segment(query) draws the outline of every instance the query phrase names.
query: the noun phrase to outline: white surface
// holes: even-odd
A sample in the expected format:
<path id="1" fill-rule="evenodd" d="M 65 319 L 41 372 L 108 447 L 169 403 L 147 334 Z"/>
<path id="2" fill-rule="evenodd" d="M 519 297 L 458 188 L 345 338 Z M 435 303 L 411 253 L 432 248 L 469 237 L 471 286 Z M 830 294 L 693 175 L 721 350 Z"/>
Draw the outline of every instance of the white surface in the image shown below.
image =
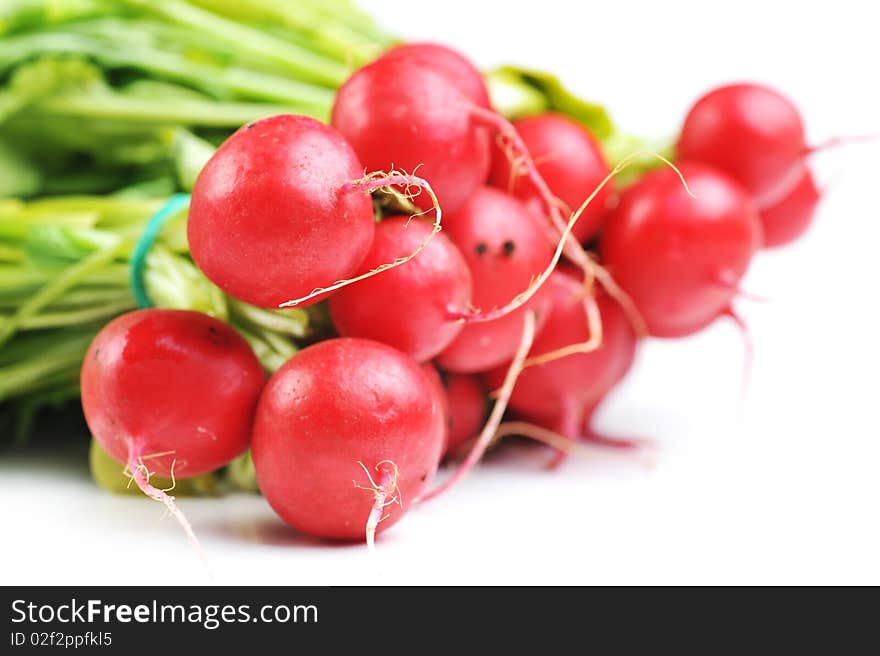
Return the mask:
<path id="1" fill-rule="evenodd" d="M 745 287 L 774 299 L 769 304 L 741 303 L 757 344 L 753 382 L 745 405 L 737 404 L 742 347 L 734 328 L 723 321 L 693 339 L 646 344 L 635 370 L 603 410 L 599 425 L 612 433 L 651 435 L 663 446 L 657 468 L 650 472 L 635 464 L 570 462 L 553 475 L 541 469 L 545 453 L 521 448 L 494 458 L 452 493 L 413 513 L 380 539 L 373 561 L 362 546 L 331 546 L 302 538 L 284 528 L 260 497 L 181 501 L 210 557 L 218 583 L 255 584 L 463 583 L 880 583 L 878 376 L 877 245 L 880 240 L 880 203 L 877 192 L 879 147 L 871 146 L 825 154 L 817 164 L 836 181 L 809 236 L 791 248 L 759 256 Z M 734 7 L 701 2 L 440 2 L 376 0 L 364 3 L 390 27 L 407 36 L 449 41 L 486 66 L 508 60 L 558 72 L 580 94 L 606 102 L 619 122 L 637 133 L 673 133 L 688 105 L 709 86 L 733 79 L 762 79 L 787 91 L 803 109 L 812 139 L 880 131 L 880 94 L 877 83 L 877 11 L 862 1 L 805 4 L 741 2 Z M 203 583 L 206 579 L 177 526 L 153 503 L 101 494 L 76 470 L 6 460 L 0 463 L 3 533 L 0 543 L 0 583 Z"/>

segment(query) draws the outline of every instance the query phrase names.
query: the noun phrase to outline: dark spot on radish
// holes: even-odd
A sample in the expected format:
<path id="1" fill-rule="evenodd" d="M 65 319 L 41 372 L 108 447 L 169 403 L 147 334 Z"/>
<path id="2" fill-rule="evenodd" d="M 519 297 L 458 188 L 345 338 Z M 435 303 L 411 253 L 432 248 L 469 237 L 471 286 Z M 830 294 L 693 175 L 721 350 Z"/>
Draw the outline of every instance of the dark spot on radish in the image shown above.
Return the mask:
<path id="1" fill-rule="evenodd" d="M 229 336 L 220 331 L 217 326 L 211 325 L 206 328 L 208 341 L 217 346 L 226 346 L 230 344 Z"/>
<path id="2" fill-rule="evenodd" d="M 246 123 L 245 129 L 249 129 L 255 126 L 256 124 L 256 122 L 251 122 L 247 124 Z"/>
<path id="3" fill-rule="evenodd" d="M 479 242 L 476 246 L 475 250 L 478 255 L 482 255 L 487 251 L 488 247 L 486 243 L 484 242 Z"/>
<path id="4" fill-rule="evenodd" d="M 510 257 L 514 252 L 516 248 L 515 242 L 511 240 L 506 240 L 503 244 L 503 252 L 506 257 Z"/>
<path id="5" fill-rule="evenodd" d="M 426 472 L 420 476 L 420 480 L 421 482 L 425 482 L 426 481 L 428 477 L 428 473 Z"/>

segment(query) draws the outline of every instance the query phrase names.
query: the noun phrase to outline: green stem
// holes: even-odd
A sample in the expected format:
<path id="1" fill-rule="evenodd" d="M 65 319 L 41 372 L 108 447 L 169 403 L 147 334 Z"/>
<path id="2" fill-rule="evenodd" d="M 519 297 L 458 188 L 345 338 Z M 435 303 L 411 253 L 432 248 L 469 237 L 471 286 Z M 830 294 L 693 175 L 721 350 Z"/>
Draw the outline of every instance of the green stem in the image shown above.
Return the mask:
<path id="1" fill-rule="evenodd" d="M 333 88 L 339 87 L 349 74 L 347 69 L 334 60 L 316 55 L 313 51 L 299 47 L 253 28 L 226 19 L 194 6 L 173 0 L 122 0 L 129 5 L 154 12 L 173 22 L 207 34 L 221 42 L 234 45 L 241 51 L 253 53 L 285 66 L 304 80 L 317 83 Z"/>
<path id="2" fill-rule="evenodd" d="M 69 93 L 40 101 L 33 110 L 39 115 L 61 115 L 79 118 L 88 118 L 131 122 L 136 124 L 201 126 L 206 127 L 235 128 L 254 120 L 281 113 L 308 113 L 317 111 L 322 114 L 326 111 L 327 104 L 284 105 L 263 103 L 246 103 L 176 100 L 172 102 L 131 97 L 120 94 L 107 94 Z"/>
<path id="3" fill-rule="evenodd" d="M 230 298 L 229 303 L 230 309 L 233 313 L 254 326 L 278 333 L 295 337 L 304 337 L 307 332 L 308 316 L 304 310 L 293 308 L 293 314 L 288 310 L 282 310 L 270 311 L 255 307 L 234 299 Z"/>
<path id="4" fill-rule="evenodd" d="M 63 327 L 109 319 L 130 310 L 135 309 L 136 304 L 130 299 L 110 304 L 103 304 L 97 307 L 92 307 L 79 310 L 69 310 L 61 312 L 43 313 L 22 320 L 19 325 L 20 330 L 41 329 Z"/>
<path id="5" fill-rule="evenodd" d="M 48 348 L 37 357 L 0 368 L 0 401 L 14 396 L 19 396 L 49 382 L 52 376 L 57 376 L 62 379 L 77 372 L 93 336 L 89 335 L 60 343 Z"/>
<path id="6" fill-rule="evenodd" d="M 0 348 L 16 333 L 23 323 L 91 273 L 103 267 L 113 261 L 118 252 L 120 245 L 118 244 L 112 247 L 97 251 L 63 271 L 41 289 L 32 297 L 18 308 L 15 314 L 0 323 Z"/>

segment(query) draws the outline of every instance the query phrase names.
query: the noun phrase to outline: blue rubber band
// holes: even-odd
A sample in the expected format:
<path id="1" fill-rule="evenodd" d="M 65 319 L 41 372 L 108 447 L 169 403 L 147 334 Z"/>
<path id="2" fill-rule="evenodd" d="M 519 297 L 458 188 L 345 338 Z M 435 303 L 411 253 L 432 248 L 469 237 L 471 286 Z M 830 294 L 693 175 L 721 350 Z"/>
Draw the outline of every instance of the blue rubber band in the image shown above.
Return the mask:
<path id="1" fill-rule="evenodd" d="M 169 219 L 175 216 L 190 203 L 190 195 L 185 193 L 179 193 L 172 196 L 149 220 L 132 253 L 130 265 L 130 284 L 133 295 L 139 307 L 144 309 L 154 307 L 147 294 L 144 279 L 146 257 L 153 246 L 160 232 Z"/>

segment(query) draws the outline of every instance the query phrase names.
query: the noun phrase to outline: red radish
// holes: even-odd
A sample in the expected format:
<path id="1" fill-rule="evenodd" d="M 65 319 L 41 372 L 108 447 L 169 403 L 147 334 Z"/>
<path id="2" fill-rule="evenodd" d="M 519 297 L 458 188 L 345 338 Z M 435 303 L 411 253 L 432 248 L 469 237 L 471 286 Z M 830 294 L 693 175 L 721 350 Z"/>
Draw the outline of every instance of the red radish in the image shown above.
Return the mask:
<path id="1" fill-rule="evenodd" d="M 570 212 L 576 210 L 610 173 L 610 169 L 595 138 L 582 126 L 566 116 L 555 113 L 546 113 L 516 121 L 512 123 L 532 157 L 536 167 L 554 195 L 565 204 Z M 494 155 L 490 183 L 525 199 L 535 197 L 536 191 L 530 180 L 522 177 L 522 172 L 512 165 L 510 155 L 498 147 Z M 609 199 L 613 193 L 612 185 L 606 185 L 585 210 L 571 232 L 581 244 L 598 231 Z"/>
<path id="2" fill-rule="evenodd" d="M 488 396 L 485 388 L 475 376 L 450 373 L 445 376 L 445 392 L 448 406 L 449 426 L 446 447 L 447 453 L 455 449 L 471 438 L 477 435 L 486 418 L 488 407 Z"/>
<path id="3" fill-rule="evenodd" d="M 489 109 L 491 108 L 488 90 L 481 74 L 466 58 L 457 52 L 443 45 L 432 43 L 407 43 L 395 47 L 385 52 L 382 59 L 405 59 L 432 70 L 444 76 L 452 83 L 468 98 L 477 105 Z"/>
<path id="4" fill-rule="evenodd" d="M 677 337 L 696 332 L 727 312 L 754 253 L 761 244 L 761 227 L 757 212 L 743 189 L 729 178 L 707 165 L 690 162 L 679 166 L 695 196 L 690 196 L 674 170 L 664 169 L 649 173 L 622 194 L 620 204 L 607 220 L 600 241 L 602 259 L 610 272 L 636 305 L 651 335 L 663 337 Z"/>
<path id="5" fill-rule="evenodd" d="M 471 304 L 472 284 L 471 273 L 459 250 L 446 235 L 441 233 L 434 238 L 417 258 L 394 270 L 339 291 L 329 299 L 329 308 L 334 324 L 341 335 L 374 339 L 395 347 L 421 362 L 432 359 L 451 343 L 462 330 L 463 324 L 450 314 L 450 310 L 464 310 Z M 406 255 L 416 249 L 431 233 L 432 225 L 400 216 L 384 220 L 377 226 L 374 242 L 363 263 L 362 268 L 372 268 Z"/>
<path id="6" fill-rule="evenodd" d="M 446 418 L 445 424 L 448 432 L 449 422 L 449 406 L 445 388 L 445 384 L 443 378 L 438 370 L 431 362 L 422 365 L 421 368 L 432 384 L 442 402 L 441 404 L 443 413 Z"/>
<path id="7" fill-rule="evenodd" d="M 208 278 L 235 298 L 263 307 L 315 303 L 323 292 L 329 292 L 377 272 L 349 279 L 359 268 L 372 243 L 375 223 L 369 192 L 395 183 L 420 186 L 433 197 L 429 184 L 413 176 L 374 174 L 364 176 L 364 168 L 349 144 L 336 130 L 306 116 L 278 115 L 252 123 L 238 130 L 219 148 L 200 173 L 193 190 L 188 222 L 188 239 L 193 258 Z M 322 288 L 335 280 L 341 282 Z"/>
<path id="8" fill-rule="evenodd" d="M 810 225 L 812 218 L 821 198 L 820 192 L 810 171 L 805 171 L 800 181 L 786 198 L 761 212 L 760 216 L 763 229 L 765 247 L 773 247 L 783 245 L 793 241 L 802 235 Z"/>
<path id="9" fill-rule="evenodd" d="M 592 334 L 580 297 L 583 287 L 576 277 L 559 269 L 551 277 L 549 285 L 553 304 L 543 328 L 536 338 L 510 399 L 510 408 L 536 422 L 573 439 L 583 437 L 582 428 L 585 418 L 599 401 L 628 371 L 634 359 L 637 337 L 625 313 L 615 301 L 602 292 L 596 299 L 601 318 L 602 342 L 597 349 L 543 362 L 541 357 L 556 353 L 570 345 L 585 342 Z M 508 369 L 504 365 L 485 376 L 492 390 L 500 385 Z"/>
<path id="10" fill-rule="evenodd" d="M 507 144 L 506 149 L 522 163 L 525 175 L 534 187 L 550 218 L 556 234 L 548 233 L 549 240 L 554 243 L 560 235 L 564 241 L 565 254 L 582 268 L 589 279 L 598 276 L 597 267 L 571 235 L 555 198 L 533 163 L 519 135 L 507 120 L 474 100 L 465 89 L 480 75 L 472 65 L 467 84 L 452 81 L 451 65 L 429 62 L 430 57 L 396 56 L 393 51 L 352 75 L 339 91 L 332 112 L 332 124 L 349 140 L 363 162 L 369 167 L 381 168 L 390 165 L 415 171 L 432 181 L 441 205 L 447 213 L 456 213 L 488 178 L 491 154 L 489 136 L 490 131 Z M 464 57 L 457 57 L 456 69 L 469 63 Z M 543 276 L 529 292 L 533 294 L 547 276 Z M 605 285 L 610 279 L 606 276 L 600 279 Z"/>
<path id="11" fill-rule="evenodd" d="M 456 212 L 474 191 L 488 179 L 490 160 L 489 132 L 480 123 L 474 111 L 478 106 L 447 76 L 413 58 L 391 56 L 381 58 L 355 72 L 339 90 L 332 112 L 332 124 L 351 144 L 365 166 L 371 169 L 390 167 L 416 172 L 430 181 L 446 214 Z M 423 210 L 430 207 L 414 199 Z"/>
<path id="12" fill-rule="evenodd" d="M 470 269 L 474 280 L 473 301 L 475 306 L 485 309 L 504 305 L 524 289 L 530 287 L 531 280 L 545 270 L 552 257 L 551 247 L 540 225 L 520 201 L 496 189 L 484 186 L 474 194 L 459 212 L 447 218 L 447 234 L 460 250 Z M 546 294 L 539 292 L 522 307 L 496 320 L 465 326 L 457 337 L 438 357 L 437 362 L 443 369 L 461 373 L 484 371 L 511 359 L 521 339 L 523 316 L 528 309 L 536 309 L 541 316 L 547 305 Z"/>
<path id="13" fill-rule="evenodd" d="M 260 400 L 253 432 L 252 452 L 259 486 L 274 510 L 288 523 L 303 532 L 320 537 L 349 540 L 364 539 L 372 546 L 375 531 L 387 529 L 404 515 L 413 500 L 427 487 L 437 470 L 444 442 L 444 418 L 440 393 L 414 360 L 389 346 L 366 339 L 338 338 L 320 342 L 297 353 L 271 377 Z"/>
<path id="14" fill-rule="evenodd" d="M 804 174 L 806 166 L 805 158 L 811 152 L 806 143 L 803 122 L 795 105 L 777 91 L 765 86 L 754 84 L 733 84 L 712 90 L 697 101 L 687 115 L 677 145 L 678 158 L 699 161 L 715 167 L 743 185 L 760 209 L 773 206 L 789 194 Z"/>
<path id="15" fill-rule="evenodd" d="M 151 473 L 167 478 L 196 476 L 218 469 L 246 451 L 258 398 L 265 382 L 265 374 L 249 346 L 231 327 L 209 316 L 192 311 L 151 309 L 131 312 L 109 322 L 94 339 L 86 355 L 81 372 L 82 406 L 92 435 L 113 458 L 126 465 L 137 485 L 149 496 L 163 502 L 182 524 L 192 539 L 192 532 L 168 495 L 148 484 Z"/>

